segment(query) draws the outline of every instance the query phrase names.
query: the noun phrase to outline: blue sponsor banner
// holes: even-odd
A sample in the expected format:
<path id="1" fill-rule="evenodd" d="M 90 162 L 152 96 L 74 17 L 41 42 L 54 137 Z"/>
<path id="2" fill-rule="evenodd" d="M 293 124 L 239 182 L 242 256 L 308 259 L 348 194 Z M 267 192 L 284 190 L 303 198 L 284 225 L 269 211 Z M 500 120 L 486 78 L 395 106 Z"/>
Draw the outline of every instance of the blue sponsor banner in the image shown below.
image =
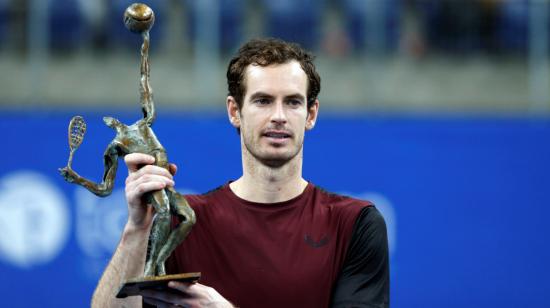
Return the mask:
<path id="1" fill-rule="evenodd" d="M 304 177 L 328 190 L 373 200 L 386 218 L 390 238 L 391 258 L 391 294 L 393 307 L 544 307 L 550 300 L 546 276 L 550 273 L 550 249 L 548 244 L 550 208 L 550 119 L 412 117 L 321 114 L 317 127 L 306 134 Z M 126 217 L 123 185 L 127 172 L 121 161 L 114 193 L 106 198 L 98 198 L 82 188 L 65 182 L 57 173 L 57 168 L 65 166 L 68 157 L 67 124 L 74 113 L 39 113 L 5 112 L 0 115 L 3 154 L 0 166 L 0 293 L 4 307 L 88 307 L 95 286 L 119 239 Z M 167 150 L 171 161 L 177 164 L 176 187 L 179 192 L 205 192 L 239 176 L 241 172 L 239 137 L 223 115 L 202 113 L 176 114 L 161 113 L 154 127 L 156 134 Z M 76 152 L 73 167 L 79 174 L 99 182 L 103 173 L 102 154 L 115 133 L 101 122 L 102 115 L 113 115 L 126 123 L 136 121 L 138 114 L 83 112 L 89 128 L 81 146 Z"/>

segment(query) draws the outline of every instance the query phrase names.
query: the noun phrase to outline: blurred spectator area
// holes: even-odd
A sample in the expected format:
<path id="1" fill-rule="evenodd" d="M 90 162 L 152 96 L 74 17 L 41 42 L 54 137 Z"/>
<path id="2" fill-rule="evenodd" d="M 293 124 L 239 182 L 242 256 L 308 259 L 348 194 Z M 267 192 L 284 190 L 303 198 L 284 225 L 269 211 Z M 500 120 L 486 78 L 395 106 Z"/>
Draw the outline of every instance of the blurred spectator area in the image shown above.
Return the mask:
<path id="1" fill-rule="evenodd" d="M 225 90 L 224 78 L 227 60 L 242 43 L 253 37 L 270 36 L 296 42 L 316 53 L 323 81 L 322 100 L 335 109 L 350 107 L 381 110 L 484 112 L 548 112 L 548 45 L 550 22 L 548 0 L 277 0 L 146 0 L 156 13 L 155 25 L 151 31 L 152 47 L 152 82 L 157 97 L 174 107 L 222 106 Z M 125 29 L 122 22 L 122 13 L 132 0 L 0 0 L 0 106 L 22 107 L 39 105 L 49 107 L 77 104 L 94 106 L 111 105 L 132 105 L 135 100 L 137 54 L 141 38 Z"/>
<path id="2" fill-rule="evenodd" d="M 463 1 L 445 0 L 435 1 L 417 0 L 415 5 L 424 29 L 428 44 L 433 48 L 449 52 L 462 53 L 483 51 L 488 52 L 504 52 L 525 51 L 527 44 L 527 29 L 529 18 L 529 1 L 523 0 L 506 1 L 498 0 Z"/>

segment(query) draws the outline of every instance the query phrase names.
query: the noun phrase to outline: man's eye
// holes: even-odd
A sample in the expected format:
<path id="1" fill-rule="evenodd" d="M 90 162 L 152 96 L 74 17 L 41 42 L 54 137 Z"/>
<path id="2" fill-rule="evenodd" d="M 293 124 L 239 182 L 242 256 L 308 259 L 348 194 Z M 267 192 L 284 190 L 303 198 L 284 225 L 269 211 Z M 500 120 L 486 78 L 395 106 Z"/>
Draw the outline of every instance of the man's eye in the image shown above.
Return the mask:
<path id="1" fill-rule="evenodd" d="M 300 106 L 302 103 L 302 101 L 297 99 L 290 99 L 292 100 L 288 100 L 287 103 L 288 104 L 292 106 Z"/>
<path id="2" fill-rule="evenodd" d="M 262 105 L 265 105 L 270 103 L 270 100 L 266 98 L 261 98 L 254 100 L 254 103 Z"/>

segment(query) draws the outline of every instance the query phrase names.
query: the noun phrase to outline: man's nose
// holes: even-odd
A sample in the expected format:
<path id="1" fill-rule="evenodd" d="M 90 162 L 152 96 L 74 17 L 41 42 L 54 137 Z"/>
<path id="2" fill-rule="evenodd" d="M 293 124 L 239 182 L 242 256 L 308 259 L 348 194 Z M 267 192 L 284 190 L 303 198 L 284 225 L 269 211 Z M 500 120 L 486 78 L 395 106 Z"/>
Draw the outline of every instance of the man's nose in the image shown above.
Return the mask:
<path id="1" fill-rule="evenodd" d="M 286 123 L 286 115 L 284 106 L 284 102 L 280 101 L 276 101 L 273 107 L 271 118 L 271 122 L 280 123 Z"/>

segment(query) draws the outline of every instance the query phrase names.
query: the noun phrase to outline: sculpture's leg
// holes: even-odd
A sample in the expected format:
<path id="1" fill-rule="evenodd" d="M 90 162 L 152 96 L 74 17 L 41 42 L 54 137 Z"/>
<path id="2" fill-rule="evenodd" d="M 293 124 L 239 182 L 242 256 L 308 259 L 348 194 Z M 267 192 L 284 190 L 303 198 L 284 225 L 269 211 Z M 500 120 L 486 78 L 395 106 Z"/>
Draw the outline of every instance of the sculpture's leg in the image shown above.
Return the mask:
<path id="1" fill-rule="evenodd" d="M 170 192 L 171 209 L 174 213 L 174 214 L 179 216 L 181 220 L 180 224 L 171 232 L 166 242 L 161 249 L 156 261 L 158 268 L 164 268 L 164 264 L 166 260 L 177 246 L 184 240 L 191 230 L 196 220 L 194 211 L 189 205 L 183 196 L 177 194 L 174 190 L 170 189 L 169 194 Z"/>
<path id="2" fill-rule="evenodd" d="M 155 209 L 156 213 L 151 231 L 149 243 L 149 249 L 148 258 L 147 258 L 144 272 L 144 276 L 164 275 L 166 273 L 159 273 L 156 260 L 163 245 L 167 240 L 170 230 L 170 221 L 169 200 L 165 190 L 162 190 L 151 193 L 151 202 Z"/>

